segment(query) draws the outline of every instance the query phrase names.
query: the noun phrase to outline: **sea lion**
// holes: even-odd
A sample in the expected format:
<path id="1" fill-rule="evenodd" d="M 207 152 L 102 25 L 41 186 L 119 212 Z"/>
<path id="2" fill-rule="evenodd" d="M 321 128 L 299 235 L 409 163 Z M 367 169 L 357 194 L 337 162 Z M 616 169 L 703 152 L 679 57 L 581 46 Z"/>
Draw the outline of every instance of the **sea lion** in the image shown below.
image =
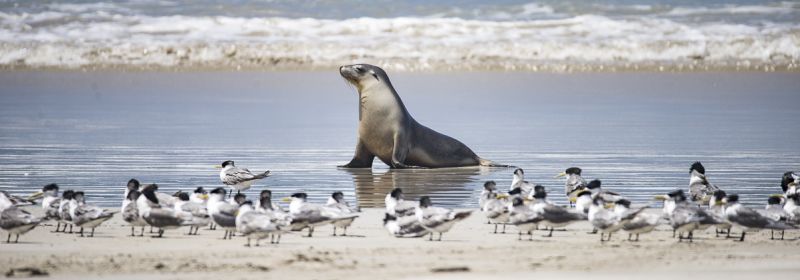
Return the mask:
<path id="1" fill-rule="evenodd" d="M 392 168 L 426 167 L 431 168 L 475 166 L 504 166 L 479 157 L 469 148 L 459 141 L 420 124 L 411 116 L 393 87 L 386 73 L 379 67 L 366 64 L 354 64 L 340 67 L 340 73 L 348 82 L 356 87 L 359 94 L 360 103 L 359 116 L 358 141 L 353 159 L 347 164 L 339 167 L 346 168 L 370 168 L 375 156 Z"/>

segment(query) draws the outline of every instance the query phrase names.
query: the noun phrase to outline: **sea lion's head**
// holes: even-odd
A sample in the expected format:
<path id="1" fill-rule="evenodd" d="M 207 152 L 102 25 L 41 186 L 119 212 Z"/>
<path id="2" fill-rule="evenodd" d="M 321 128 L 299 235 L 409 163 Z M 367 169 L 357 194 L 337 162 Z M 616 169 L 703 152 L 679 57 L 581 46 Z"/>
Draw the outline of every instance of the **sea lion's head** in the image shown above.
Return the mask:
<path id="1" fill-rule="evenodd" d="M 357 87 L 359 93 L 363 92 L 364 90 L 376 85 L 384 86 L 389 83 L 387 75 L 384 70 L 377 66 L 366 64 L 356 64 L 352 65 L 340 66 L 340 75 L 347 80 L 351 84 Z"/>

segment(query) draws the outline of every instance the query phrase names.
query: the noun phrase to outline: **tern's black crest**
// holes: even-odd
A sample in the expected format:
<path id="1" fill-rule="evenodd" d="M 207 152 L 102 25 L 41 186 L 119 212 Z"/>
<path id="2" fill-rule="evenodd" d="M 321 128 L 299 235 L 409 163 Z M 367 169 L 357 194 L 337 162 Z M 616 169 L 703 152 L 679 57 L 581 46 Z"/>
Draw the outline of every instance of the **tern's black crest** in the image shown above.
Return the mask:
<path id="1" fill-rule="evenodd" d="M 74 191 L 72 190 L 66 190 L 66 191 L 62 193 L 62 199 L 67 200 L 69 200 L 73 198 L 74 196 Z"/>
<path id="2" fill-rule="evenodd" d="M 582 170 L 580 168 L 576 167 L 569 167 L 571 168 L 567 168 L 565 171 L 566 174 L 569 175 L 575 174 L 576 175 L 581 175 Z"/>
<path id="3" fill-rule="evenodd" d="M 684 194 L 683 190 L 679 189 L 673 191 L 668 193 L 667 195 L 670 197 L 684 196 Z"/>
<path id="4" fill-rule="evenodd" d="M 534 192 L 546 192 L 546 190 L 544 186 L 540 185 L 535 185 L 534 188 Z"/>
<path id="5" fill-rule="evenodd" d="M 793 178 L 794 173 L 790 171 L 789 172 L 785 172 L 782 177 L 781 184 L 782 191 L 785 192 L 788 190 L 789 186 L 790 183 L 794 181 L 794 176 Z"/>
<path id="6" fill-rule="evenodd" d="M 713 193 L 714 198 L 718 200 L 720 200 L 726 197 L 727 196 L 726 192 L 722 191 L 723 190 L 718 190 Z"/>
<path id="7" fill-rule="evenodd" d="M 246 195 L 241 193 L 239 193 L 234 196 L 234 200 L 236 203 L 241 205 L 241 204 L 247 200 L 246 197 Z"/>
<path id="8" fill-rule="evenodd" d="M 587 190 L 588 189 L 597 189 L 601 187 L 601 181 L 596 179 L 591 181 L 586 185 Z"/>
<path id="9" fill-rule="evenodd" d="M 524 175 L 524 170 L 521 168 L 517 168 L 513 173 L 513 174 L 518 175 Z"/>
<path id="10" fill-rule="evenodd" d="M 395 188 L 391 191 L 390 196 L 396 199 L 400 199 L 402 194 L 403 193 L 401 188 Z"/>
<path id="11" fill-rule="evenodd" d="M 240 204 L 240 206 L 243 205 L 248 205 L 252 206 L 253 204 L 254 203 L 250 200 L 244 200 L 246 201 L 242 201 Z"/>
<path id="12" fill-rule="evenodd" d="M 533 198 L 538 199 L 545 199 L 547 195 L 546 192 L 542 191 L 535 191 L 533 197 Z"/>
<path id="13" fill-rule="evenodd" d="M 623 207 L 630 208 L 631 202 L 629 200 L 625 199 L 620 199 L 615 202 L 615 204 L 625 206 Z"/>
<path id="14" fill-rule="evenodd" d="M 57 184 L 53 183 L 50 184 L 46 185 L 42 188 L 43 193 L 44 192 L 51 191 L 58 191 L 59 187 Z"/>
<path id="15" fill-rule="evenodd" d="M 130 190 L 138 190 L 140 186 L 140 182 L 136 179 L 133 178 L 129 180 L 127 184 L 127 188 Z"/>
<path id="16" fill-rule="evenodd" d="M 419 206 L 422 208 L 426 208 L 432 206 L 432 202 L 429 196 L 422 196 L 421 198 L 420 196 Z"/>
<path id="17" fill-rule="evenodd" d="M 344 197 L 343 193 L 341 191 L 337 191 L 332 193 L 331 197 L 338 202 L 339 201 L 341 201 Z"/>
<path id="18" fill-rule="evenodd" d="M 295 193 L 290 196 L 292 197 L 302 199 L 304 200 L 307 199 L 307 194 L 305 193 L 299 192 L 301 193 Z"/>
<path id="19" fill-rule="evenodd" d="M 272 196 L 272 192 L 269 190 L 262 190 L 260 193 L 259 197 L 262 198 L 271 198 Z"/>
<path id="20" fill-rule="evenodd" d="M 197 187 L 194 191 L 194 193 L 199 194 L 205 194 L 206 192 L 204 188 L 202 187 Z"/>
<path id="21" fill-rule="evenodd" d="M 177 194 L 177 197 L 182 201 L 189 201 L 190 199 L 189 194 L 184 192 L 181 192 Z"/>
<path id="22" fill-rule="evenodd" d="M 220 187 L 216 188 L 209 193 L 214 194 L 219 194 L 223 196 L 226 194 L 226 190 L 224 188 Z"/>
<path id="23" fill-rule="evenodd" d="M 777 205 L 781 204 L 782 201 L 780 197 L 777 197 L 773 196 L 768 198 L 768 204 L 771 205 Z"/>
<path id="24" fill-rule="evenodd" d="M 523 199 L 519 197 L 514 197 L 512 201 L 512 205 L 516 207 L 516 206 L 520 206 L 524 205 L 524 203 Z"/>
<path id="25" fill-rule="evenodd" d="M 494 190 L 496 185 L 495 181 L 486 181 L 484 184 L 484 189 L 488 191 L 492 191 Z"/>
<path id="26" fill-rule="evenodd" d="M 76 193 L 72 190 L 67 190 L 62 193 L 62 198 L 65 199 L 70 199 L 74 197 L 74 193 Z"/>
<path id="27" fill-rule="evenodd" d="M 695 170 L 699 173 L 701 174 L 705 174 L 705 169 L 703 165 L 699 162 L 695 162 L 691 165 L 690 169 L 690 173 Z"/>
<path id="28" fill-rule="evenodd" d="M 234 163 L 234 161 L 230 160 L 226 160 L 228 161 L 225 161 L 220 165 L 224 168 L 228 166 L 228 165 L 235 166 Z"/>
<path id="29" fill-rule="evenodd" d="M 739 200 L 739 196 L 736 194 L 731 194 L 726 197 L 727 203 L 737 203 Z"/>

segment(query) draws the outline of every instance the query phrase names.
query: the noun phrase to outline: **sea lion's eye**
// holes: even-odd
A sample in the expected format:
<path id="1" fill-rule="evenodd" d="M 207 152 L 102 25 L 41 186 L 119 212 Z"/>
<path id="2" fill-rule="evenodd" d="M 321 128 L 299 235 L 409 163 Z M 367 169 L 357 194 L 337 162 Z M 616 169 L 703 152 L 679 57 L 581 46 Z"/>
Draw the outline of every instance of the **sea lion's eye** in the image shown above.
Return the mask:
<path id="1" fill-rule="evenodd" d="M 371 75 L 377 80 L 381 80 L 378 78 L 378 76 L 374 71 L 370 71 Z"/>

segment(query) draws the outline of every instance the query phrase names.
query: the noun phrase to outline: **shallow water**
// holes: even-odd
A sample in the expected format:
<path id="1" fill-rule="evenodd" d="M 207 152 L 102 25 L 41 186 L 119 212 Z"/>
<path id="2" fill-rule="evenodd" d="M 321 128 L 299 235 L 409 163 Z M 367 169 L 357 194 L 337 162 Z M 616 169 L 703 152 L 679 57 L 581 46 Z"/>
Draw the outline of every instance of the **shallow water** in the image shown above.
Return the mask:
<path id="1" fill-rule="evenodd" d="M 356 134 L 357 100 L 354 88 L 347 86 L 335 71 L 321 72 L 141 72 L 135 73 L 97 72 L 0 72 L 0 188 L 18 194 L 29 193 L 52 181 L 66 188 L 87 190 L 90 201 L 106 206 L 118 205 L 124 184 L 130 177 L 159 184 L 164 191 L 188 190 L 198 186 L 213 188 L 221 185 L 214 165 L 230 159 L 252 170 L 272 169 L 274 176 L 257 183 L 247 194 L 251 197 L 266 187 L 282 196 L 298 191 L 308 191 L 312 200 L 323 201 L 335 189 L 365 207 L 382 206 L 383 195 L 394 187 L 403 187 L 411 198 L 430 194 L 436 204 L 473 208 L 484 180 L 496 180 L 501 187 L 510 185 L 511 168 L 467 168 L 428 170 L 389 170 L 378 160 L 373 170 L 340 170 L 334 167 L 351 159 Z M 599 178 L 605 187 L 630 196 L 636 203 L 647 204 L 651 195 L 687 186 L 689 164 L 702 160 L 710 180 L 729 192 L 743 194 L 744 202 L 761 206 L 769 194 L 778 192 L 781 173 L 800 169 L 796 133 L 800 116 L 800 77 L 792 73 L 691 73 L 673 74 L 639 73 L 550 74 L 474 72 L 470 73 L 403 73 L 389 76 L 416 120 L 466 143 L 482 157 L 524 168 L 529 180 L 546 186 L 555 202 L 563 202 L 563 182 L 551 177 L 569 166 L 582 166 L 586 179 Z"/>

